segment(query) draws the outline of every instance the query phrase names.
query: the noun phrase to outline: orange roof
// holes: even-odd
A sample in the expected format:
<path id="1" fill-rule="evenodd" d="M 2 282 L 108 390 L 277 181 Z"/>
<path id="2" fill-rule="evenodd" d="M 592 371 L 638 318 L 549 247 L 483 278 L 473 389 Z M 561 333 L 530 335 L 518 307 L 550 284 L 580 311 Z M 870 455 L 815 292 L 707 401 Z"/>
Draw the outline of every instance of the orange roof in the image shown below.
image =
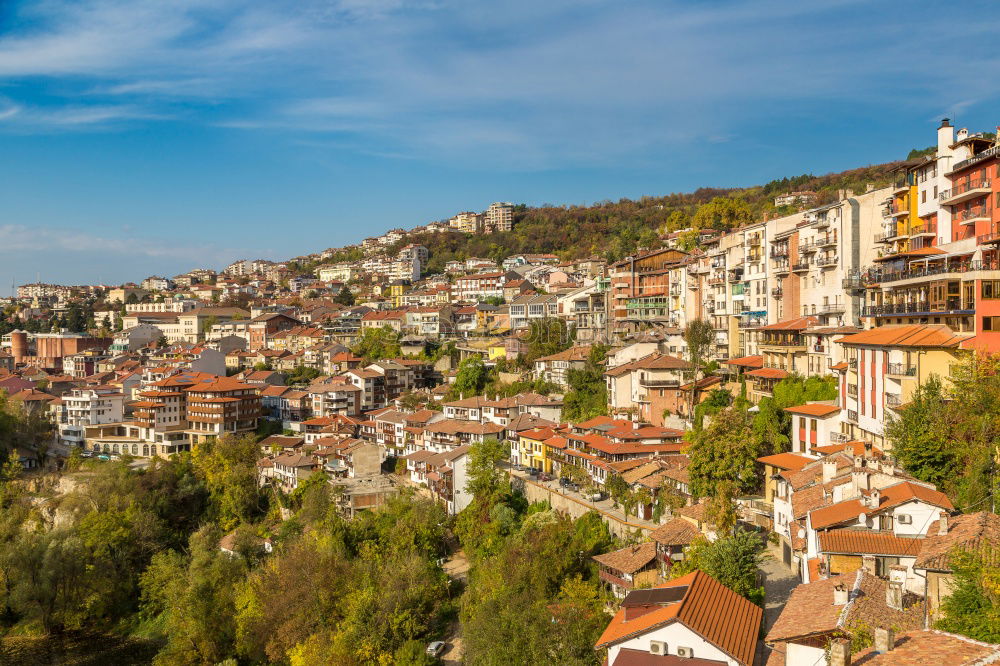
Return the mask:
<path id="1" fill-rule="evenodd" d="M 973 666 L 977 664 L 995 663 L 1000 655 L 1000 645 L 982 643 L 963 636 L 930 630 L 916 630 L 896 635 L 895 644 L 892 650 L 886 653 L 876 653 L 872 647 L 858 653 L 851 661 L 856 666 L 913 666 L 940 662 L 946 656 L 946 661 L 953 666 Z"/>
<path id="2" fill-rule="evenodd" d="M 876 513 L 915 500 L 922 501 L 933 506 L 953 511 L 954 507 L 946 495 L 938 491 L 919 484 L 904 481 L 878 491 L 880 496 L 878 508 L 868 506 L 860 499 L 852 499 L 810 511 L 811 526 L 816 530 L 857 519 L 860 514 Z"/>
<path id="3" fill-rule="evenodd" d="M 655 587 L 654 589 L 671 588 L 687 588 L 679 602 L 660 605 L 652 610 L 626 620 L 626 608 L 620 608 L 597 642 L 595 647 L 603 648 L 676 621 L 681 623 L 741 664 L 752 664 L 763 613 L 762 609 L 729 589 L 704 572 L 697 570 L 689 574 Z"/>
<path id="4" fill-rule="evenodd" d="M 796 414 L 820 417 L 826 417 L 839 412 L 840 408 L 834 405 L 819 403 L 807 403 L 807 404 L 786 408 L 785 411 Z"/>
<path id="5" fill-rule="evenodd" d="M 844 443 L 823 446 L 811 447 L 813 452 L 823 455 L 829 455 L 845 451 L 849 451 L 852 456 L 865 454 L 865 442 L 860 440 L 857 440 Z M 881 456 L 881 450 L 876 447 L 872 447 L 872 453 L 877 456 Z"/>
<path id="6" fill-rule="evenodd" d="M 758 462 L 775 467 L 787 470 L 800 470 L 806 465 L 814 461 L 813 459 L 793 453 L 778 453 L 780 454 L 771 455 L 758 458 Z"/>
<path id="7" fill-rule="evenodd" d="M 845 337 L 837 341 L 842 344 L 853 345 L 915 347 L 956 348 L 970 336 L 957 333 L 947 326 L 940 325 L 914 324 L 912 325 L 899 325 L 883 326 Z"/>
<path id="8" fill-rule="evenodd" d="M 889 533 L 881 533 L 870 530 L 846 529 L 836 529 L 818 533 L 821 553 L 847 554 L 873 554 L 891 556 L 915 556 L 920 553 L 923 543 L 923 539 L 899 537 Z"/>
<path id="9" fill-rule="evenodd" d="M 830 366 L 832 370 L 836 370 L 838 371 L 847 369 L 849 366 L 848 362 L 844 361 Z"/>
<path id="10" fill-rule="evenodd" d="M 789 374 L 787 371 L 775 368 L 758 368 L 760 369 L 753 370 L 746 373 L 747 376 L 752 377 L 768 379 L 785 379 Z"/>
<path id="11" fill-rule="evenodd" d="M 763 367 L 763 356 L 759 355 L 749 356 L 741 357 L 724 361 L 724 364 L 753 368 L 759 368 Z"/>
<path id="12" fill-rule="evenodd" d="M 777 323 L 761 327 L 757 330 L 768 331 L 799 331 L 807 329 L 818 324 L 818 318 L 810 316 L 806 316 L 782 321 Z"/>

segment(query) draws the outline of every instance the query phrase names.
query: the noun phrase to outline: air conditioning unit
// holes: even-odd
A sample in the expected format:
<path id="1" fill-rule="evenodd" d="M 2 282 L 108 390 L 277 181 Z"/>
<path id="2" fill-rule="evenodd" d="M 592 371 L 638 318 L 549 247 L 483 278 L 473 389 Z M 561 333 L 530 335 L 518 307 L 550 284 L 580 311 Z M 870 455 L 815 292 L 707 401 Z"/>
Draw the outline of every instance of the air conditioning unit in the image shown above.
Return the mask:
<path id="1" fill-rule="evenodd" d="M 901 514 L 897 516 L 898 524 L 912 524 L 912 516 L 908 514 Z"/>
<path id="2" fill-rule="evenodd" d="M 667 656 L 667 645 L 664 641 L 650 640 L 649 651 L 651 655 Z"/>
<path id="3" fill-rule="evenodd" d="M 677 647 L 677 656 L 684 658 L 694 658 L 693 652 L 693 648 L 687 647 Z"/>

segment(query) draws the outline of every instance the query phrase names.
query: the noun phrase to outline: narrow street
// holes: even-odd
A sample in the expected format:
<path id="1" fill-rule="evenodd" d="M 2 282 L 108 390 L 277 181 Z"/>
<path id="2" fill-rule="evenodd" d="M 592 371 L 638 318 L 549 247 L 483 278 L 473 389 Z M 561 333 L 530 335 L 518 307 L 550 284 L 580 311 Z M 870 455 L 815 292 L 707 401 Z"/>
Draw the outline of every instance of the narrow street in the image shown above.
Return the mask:
<path id="1" fill-rule="evenodd" d="M 451 666 L 457 666 L 462 663 L 463 653 L 461 623 L 457 618 L 450 627 L 448 635 L 443 639 L 447 645 L 441 656 L 442 663 Z M 452 580 L 460 583 L 462 589 L 468 582 L 469 563 L 463 550 L 457 550 L 441 567 Z"/>
<path id="2" fill-rule="evenodd" d="M 766 597 L 764 618 L 766 630 L 769 630 L 780 614 L 792 591 L 800 582 L 798 576 L 782 563 L 780 550 L 769 543 L 761 569 L 765 576 L 764 584 Z"/>

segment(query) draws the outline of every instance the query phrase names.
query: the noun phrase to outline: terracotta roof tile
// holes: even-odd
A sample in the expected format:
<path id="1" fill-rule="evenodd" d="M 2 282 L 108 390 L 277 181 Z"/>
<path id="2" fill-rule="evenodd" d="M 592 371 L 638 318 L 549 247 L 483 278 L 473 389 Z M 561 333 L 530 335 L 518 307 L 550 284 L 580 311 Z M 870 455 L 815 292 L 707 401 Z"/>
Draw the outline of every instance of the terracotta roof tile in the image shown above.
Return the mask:
<path id="1" fill-rule="evenodd" d="M 914 568 L 950 571 L 949 554 L 953 548 L 969 551 L 979 551 L 989 547 L 995 549 L 1000 542 L 1000 516 L 987 512 L 972 513 L 948 518 L 948 529 L 945 535 L 939 535 L 939 520 L 931 523 L 919 557 L 914 564 Z"/>
<path id="2" fill-rule="evenodd" d="M 956 348 L 969 338 L 968 335 L 957 333 L 947 326 L 943 325 L 933 325 L 915 324 L 913 325 L 901 325 L 883 326 L 865 331 L 839 339 L 839 343 L 847 345 L 910 347 Z"/>
<path id="3" fill-rule="evenodd" d="M 633 574 L 639 571 L 654 561 L 656 556 L 655 543 L 651 542 L 645 542 L 640 544 L 631 545 L 609 553 L 593 556 L 594 560 L 607 567 L 626 574 Z"/>
<path id="4" fill-rule="evenodd" d="M 684 546 L 688 545 L 701 536 L 700 531 L 688 521 L 675 518 L 662 525 L 650 533 L 650 538 L 656 542 L 665 545 L 679 545 Z"/>
<path id="5" fill-rule="evenodd" d="M 938 663 L 946 663 L 950 666 L 974 666 L 1000 661 L 1000 645 L 982 643 L 963 636 L 931 630 L 917 630 L 897 635 L 893 649 L 889 653 L 877 654 L 872 647 L 860 652 L 851 660 L 855 666 L 923 666 Z"/>
<path id="6" fill-rule="evenodd" d="M 820 548 L 820 552 L 836 554 L 872 554 L 890 556 L 915 556 L 920 553 L 924 539 L 899 537 L 889 533 L 880 533 L 869 530 L 853 529 L 835 529 L 818 533 Z"/>
<path id="7" fill-rule="evenodd" d="M 787 470 L 800 470 L 808 464 L 815 461 L 812 459 L 798 454 L 790 453 L 780 453 L 775 455 L 765 456 L 757 459 L 760 463 Z"/>
<path id="8" fill-rule="evenodd" d="M 837 413 L 841 410 L 838 406 L 824 403 L 808 403 L 806 404 L 785 408 L 785 411 L 792 413 L 824 418 Z"/>

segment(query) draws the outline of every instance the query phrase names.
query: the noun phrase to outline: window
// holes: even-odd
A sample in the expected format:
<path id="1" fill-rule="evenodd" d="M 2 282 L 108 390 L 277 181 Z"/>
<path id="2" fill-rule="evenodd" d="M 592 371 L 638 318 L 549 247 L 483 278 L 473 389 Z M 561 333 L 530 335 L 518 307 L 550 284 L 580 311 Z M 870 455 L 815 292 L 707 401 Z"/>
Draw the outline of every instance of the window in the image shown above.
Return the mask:
<path id="1" fill-rule="evenodd" d="M 1000 331 L 1000 317 L 996 316 L 983 316 L 982 329 L 984 331 Z"/>
<path id="2" fill-rule="evenodd" d="M 981 295 L 983 299 L 1000 299 L 1000 280 L 983 280 L 981 286 Z"/>

